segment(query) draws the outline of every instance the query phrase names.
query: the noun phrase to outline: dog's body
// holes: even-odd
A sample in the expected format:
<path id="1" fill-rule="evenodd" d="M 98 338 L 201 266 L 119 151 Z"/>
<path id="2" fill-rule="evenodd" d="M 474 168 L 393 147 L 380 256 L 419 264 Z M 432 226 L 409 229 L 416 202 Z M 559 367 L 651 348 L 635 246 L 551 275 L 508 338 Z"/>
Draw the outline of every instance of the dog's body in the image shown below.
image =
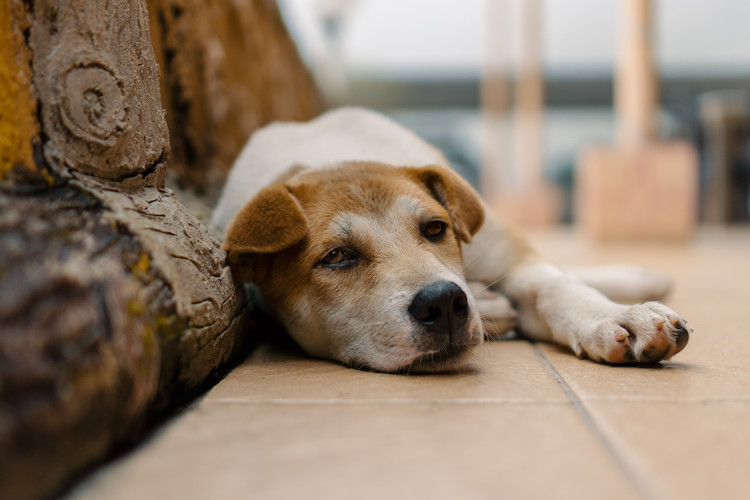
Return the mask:
<path id="1" fill-rule="evenodd" d="M 597 290 L 541 260 L 520 237 L 501 223 L 466 182 L 450 170 L 441 153 L 408 131 L 376 113 L 359 109 L 342 109 L 328 113 L 311 122 L 274 124 L 255 133 L 235 164 L 211 223 L 226 236 L 224 247 L 238 278 L 255 283 L 296 342 L 311 355 L 334 359 L 350 365 L 384 371 L 443 369 L 459 366 L 470 348 L 482 342 L 486 328 L 499 332 L 517 325 L 527 337 L 568 345 L 579 356 L 613 363 L 654 362 L 671 357 L 685 347 L 689 335 L 682 318 L 659 302 L 628 306 L 614 303 Z M 586 278 L 607 293 L 642 299 L 665 292 L 665 283 L 613 270 L 628 281 L 619 286 L 616 276 Z"/>

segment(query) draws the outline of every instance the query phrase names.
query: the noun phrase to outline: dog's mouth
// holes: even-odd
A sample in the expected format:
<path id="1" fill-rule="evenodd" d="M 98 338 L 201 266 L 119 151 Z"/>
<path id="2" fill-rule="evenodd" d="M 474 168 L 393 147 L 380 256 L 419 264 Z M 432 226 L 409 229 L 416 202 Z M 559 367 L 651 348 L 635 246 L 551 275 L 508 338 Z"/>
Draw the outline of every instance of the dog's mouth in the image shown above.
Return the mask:
<path id="1" fill-rule="evenodd" d="M 399 371 L 405 373 L 428 373 L 449 372 L 454 371 L 462 366 L 466 360 L 468 354 L 474 346 L 473 344 L 463 344 L 461 345 L 450 345 L 441 350 L 428 352 L 421 355 Z"/>

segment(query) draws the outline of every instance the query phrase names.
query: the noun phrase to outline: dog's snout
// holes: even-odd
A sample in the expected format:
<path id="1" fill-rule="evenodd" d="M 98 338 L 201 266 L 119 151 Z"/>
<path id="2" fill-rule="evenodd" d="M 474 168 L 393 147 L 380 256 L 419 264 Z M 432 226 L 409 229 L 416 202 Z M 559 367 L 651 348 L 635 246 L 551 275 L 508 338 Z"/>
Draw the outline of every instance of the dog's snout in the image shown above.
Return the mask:
<path id="1" fill-rule="evenodd" d="M 429 339 L 430 348 L 439 349 L 456 342 L 462 342 L 463 332 L 468 319 L 469 308 L 466 294 L 458 285 L 449 281 L 441 281 L 423 287 L 414 297 L 408 309 L 410 315 L 432 335 Z"/>

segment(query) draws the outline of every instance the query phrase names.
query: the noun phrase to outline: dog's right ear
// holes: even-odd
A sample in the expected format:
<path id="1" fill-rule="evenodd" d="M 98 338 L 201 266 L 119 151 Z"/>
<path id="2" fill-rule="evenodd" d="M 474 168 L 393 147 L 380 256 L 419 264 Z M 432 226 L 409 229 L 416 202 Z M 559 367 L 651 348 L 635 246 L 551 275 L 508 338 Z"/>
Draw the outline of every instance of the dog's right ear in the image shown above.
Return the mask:
<path id="1" fill-rule="evenodd" d="M 484 209 L 480 197 L 468 183 L 452 170 L 443 166 L 436 165 L 418 168 L 404 168 L 404 170 L 419 181 L 440 204 L 444 206 L 449 213 L 453 223 L 454 230 L 458 239 L 466 243 L 470 243 L 473 235 L 479 230 L 484 221 Z"/>
<path id="2" fill-rule="evenodd" d="M 307 220 L 299 203 L 286 187 L 280 184 L 275 184 L 262 190 L 248 203 L 244 206 L 230 222 L 222 248 L 228 253 L 228 262 L 237 277 L 244 282 L 255 281 L 258 258 L 264 255 L 273 254 L 290 247 L 302 240 L 306 234 L 308 227 Z"/>

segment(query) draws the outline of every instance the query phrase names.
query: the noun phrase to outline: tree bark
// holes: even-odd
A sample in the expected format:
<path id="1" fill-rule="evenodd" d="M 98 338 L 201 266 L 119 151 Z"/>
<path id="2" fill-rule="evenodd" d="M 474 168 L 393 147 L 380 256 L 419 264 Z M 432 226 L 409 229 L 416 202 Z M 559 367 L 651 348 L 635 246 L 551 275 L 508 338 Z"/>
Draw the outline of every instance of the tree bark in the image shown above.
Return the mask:
<path id="1" fill-rule="evenodd" d="M 157 60 L 162 70 L 161 92 L 169 126 L 172 149 L 170 168 L 177 172 L 183 185 L 201 192 L 224 175 L 211 174 L 214 169 L 226 173 L 251 133 L 272 121 L 300 121 L 312 118 L 321 111 L 321 100 L 313 85 L 311 76 L 300 60 L 297 50 L 287 32 L 277 6 L 274 0 L 219 2 L 208 0 L 147 0 L 151 23 L 151 36 Z"/>
<path id="2" fill-rule="evenodd" d="M 50 495 L 147 425 L 154 416 L 206 386 L 253 345 L 250 308 L 216 241 L 164 185 L 170 136 L 160 97 L 158 68 L 150 40 L 148 11 L 143 0 L 7 0 L 0 3 L 0 499 L 35 498 Z M 206 128 L 171 130 L 174 142 L 203 144 L 229 158 L 248 132 L 265 121 L 313 112 L 288 96 L 315 96 L 309 79 L 297 79 L 304 71 L 274 9 L 276 20 L 256 19 L 271 47 L 287 47 L 270 58 L 280 69 L 274 78 L 284 82 L 279 92 L 268 84 L 249 86 L 241 103 L 225 103 L 240 120 L 243 109 L 253 116 L 242 132 L 235 131 L 226 150 L 217 147 L 232 120 L 211 118 Z M 190 182 L 206 179 L 214 156 L 206 155 L 181 163 L 181 174 Z M 190 111 L 217 99 L 226 89 L 197 85 L 189 96 Z M 231 45 L 223 64 L 236 65 L 241 50 Z M 170 49 L 174 61 L 189 57 L 176 45 Z M 253 108 L 256 102 L 287 103 L 263 108 L 262 114 Z M 168 4 L 173 11 L 178 2 L 154 2 L 152 13 Z M 220 52 L 224 39 L 205 44 Z M 270 2 L 259 2 L 257 9 L 270 9 Z M 251 55 L 270 56 L 259 47 Z M 172 124 L 180 121 L 179 113 L 171 115 Z M 184 15 L 194 5 L 185 0 Z M 180 78 L 166 74 L 162 82 Z"/>

